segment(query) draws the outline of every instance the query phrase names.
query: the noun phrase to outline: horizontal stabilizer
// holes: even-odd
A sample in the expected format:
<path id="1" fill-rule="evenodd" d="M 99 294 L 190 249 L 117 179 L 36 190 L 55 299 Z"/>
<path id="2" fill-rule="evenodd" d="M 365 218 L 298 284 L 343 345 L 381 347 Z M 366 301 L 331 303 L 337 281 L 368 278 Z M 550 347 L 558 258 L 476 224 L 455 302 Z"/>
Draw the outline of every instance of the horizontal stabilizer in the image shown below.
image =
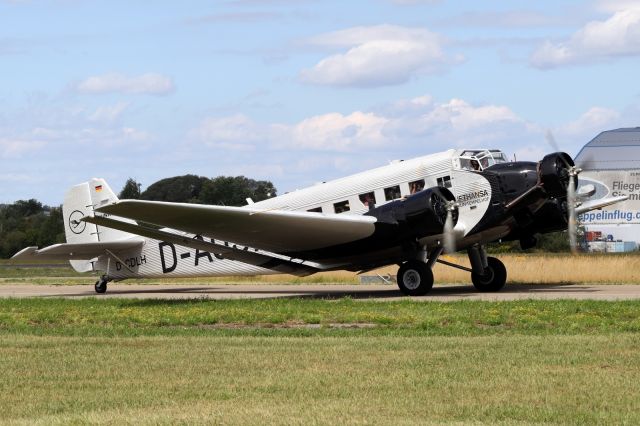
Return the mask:
<path id="1" fill-rule="evenodd" d="M 607 206 L 620 202 L 627 200 L 629 196 L 621 196 L 617 197 L 611 197 L 594 200 L 582 204 L 576 208 L 576 214 L 579 215 L 592 210 L 600 209 Z"/>
<path id="2" fill-rule="evenodd" d="M 232 207 L 135 200 L 123 200 L 112 204 L 98 208 L 97 212 L 141 221 L 189 233 L 252 247 L 276 253 L 294 252 L 317 249 L 351 242 L 365 238 L 374 233 L 376 219 L 371 216 L 341 214 L 337 215 L 325 215 L 316 213 L 278 210 L 263 210 L 252 207 Z"/>
<path id="3" fill-rule="evenodd" d="M 70 243 L 56 244 L 40 249 L 37 247 L 28 247 L 22 250 L 13 256 L 10 260 L 89 260 L 104 254 L 106 250 L 115 251 L 119 251 L 141 247 L 143 243 L 142 239 L 135 238 L 128 240 L 105 242 Z"/>
<path id="4" fill-rule="evenodd" d="M 320 271 L 319 265 L 313 266 L 293 261 L 286 257 L 269 254 L 245 247 L 238 247 L 234 245 L 222 244 L 186 235 L 178 234 L 145 226 L 133 224 L 109 218 L 98 216 L 86 217 L 82 220 L 90 223 L 115 229 L 162 241 L 169 242 L 194 249 L 205 251 L 224 256 L 226 259 L 238 261 L 278 272 L 300 276 L 306 276 Z"/>

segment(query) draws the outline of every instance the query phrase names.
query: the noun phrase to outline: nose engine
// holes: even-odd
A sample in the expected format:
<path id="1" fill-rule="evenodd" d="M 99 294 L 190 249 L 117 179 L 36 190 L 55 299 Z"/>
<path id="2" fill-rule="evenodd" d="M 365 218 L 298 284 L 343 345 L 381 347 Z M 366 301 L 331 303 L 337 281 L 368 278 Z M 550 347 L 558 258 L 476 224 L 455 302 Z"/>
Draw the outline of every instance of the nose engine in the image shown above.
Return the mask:
<path id="1" fill-rule="evenodd" d="M 545 192 L 552 198 L 565 198 L 567 193 L 572 176 L 577 175 L 575 164 L 572 158 L 567 154 L 563 152 L 558 152 L 547 155 L 539 162 L 538 169 L 539 178 Z M 573 190 L 577 189 L 578 183 L 577 179 L 573 179 Z"/>
<path id="2" fill-rule="evenodd" d="M 556 152 L 545 156 L 542 160 L 536 163 L 527 162 L 500 164 L 488 169 L 493 172 L 505 202 L 502 218 L 515 217 L 517 226 L 505 240 L 514 239 L 520 239 L 523 250 L 536 244 L 534 234 L 564 230 L 571 227 L 571 223 L 575 222 L 575 214 L 576 190 L 578 186 L 577 174 L 581 171 L 576 167 L 572 157 L 563 152 Z"/>

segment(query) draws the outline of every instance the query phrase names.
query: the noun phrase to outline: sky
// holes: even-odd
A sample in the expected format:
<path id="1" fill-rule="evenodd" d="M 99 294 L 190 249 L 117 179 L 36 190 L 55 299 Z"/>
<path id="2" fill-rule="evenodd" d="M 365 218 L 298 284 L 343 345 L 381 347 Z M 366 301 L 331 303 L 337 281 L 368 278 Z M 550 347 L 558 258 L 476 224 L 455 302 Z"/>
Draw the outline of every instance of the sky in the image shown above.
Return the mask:
<path id="1" fill-rule="evenodd" d="M 67 187 L 101 176 L 118 192 L 130 176 L 146 187 L 159 179 L 184 174 L 207 176 L 234 175 L 271 180 L 282 193 L 389 163 L 452 148 L 496 148 L 519 160 L 537 160 L 557 148 L 573 155 L 602 130 L 640 125 L 640 1 L 618 0 L 559 1 L 347 0 L 218 0 L 202 1 L 0 0 L 0 204 L 33 197 L 48 205 L 60 205 Z M 546 131 L 552 131 L 558 147 L 545 142 Z"/>

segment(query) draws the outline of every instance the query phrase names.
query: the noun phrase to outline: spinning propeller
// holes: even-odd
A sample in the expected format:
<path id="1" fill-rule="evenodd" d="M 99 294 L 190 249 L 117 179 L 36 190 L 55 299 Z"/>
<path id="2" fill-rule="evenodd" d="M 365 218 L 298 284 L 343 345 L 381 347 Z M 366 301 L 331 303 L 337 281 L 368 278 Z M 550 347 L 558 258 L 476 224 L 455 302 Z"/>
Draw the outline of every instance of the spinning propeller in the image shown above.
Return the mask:
<path id="1" fill-rule="evenodd" d="M 456 252 L 456 237 L 454 229 L 458 220 L 458 205 L 453 194 L 447 188 L 438 188 L 438 191 L 432 195 L 432 204 L 440 220 L 444 219 L 442 231 L 442 246 L 447 254 Z"/>
<path id="2" fill-rule="evenodd" d="M 446 208 L 447 212 L 443 230 L 443 246 L 446 253 L 456 253 L 456 246 L 455 242 L 456 240 L 454 230 L 454 221 L 453 216 L 455 211 L 456 213 L 458 207 L 458 203 L 454 201 L 446 201 Z"/>
<path id="3" fill-rule="evenodd" d="M 579 201 L 576 192 L 577 183 L 576 178 L 582 169 L 575 165 L 568 163 L 564 158 L 560 157 L 566 166 L 565 172 L 568 179 L 566 200 L 568 219 L 568 223 L 567 227 L 570 247 L 573 254 L 577 253 L 577 226 L 576 209 Z M 551 131 L 547 130 L 545 137 L 550 146 L 557 152 L 561 151 Z"/>

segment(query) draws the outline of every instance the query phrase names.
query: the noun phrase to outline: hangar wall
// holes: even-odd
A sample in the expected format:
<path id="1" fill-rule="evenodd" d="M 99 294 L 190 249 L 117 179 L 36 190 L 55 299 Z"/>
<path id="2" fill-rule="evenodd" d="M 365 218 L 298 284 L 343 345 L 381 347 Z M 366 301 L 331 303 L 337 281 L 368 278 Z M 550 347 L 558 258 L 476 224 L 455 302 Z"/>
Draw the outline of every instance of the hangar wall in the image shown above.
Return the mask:
<path id="1" fill-rule="evenodd" d="M 579 177 L 579 186 L 593 184 L 597 190 L 593 198 L 628 195 L 627 201 L 581 215 L 578 219 L 584 225 L 587 232 L 587 250 L 592 251 L 616 252 L 636 250 L 640 240 L 640 127 L 604 131 L 584 146 L 575 158 L 576 164 L 584 170 Z"/>

